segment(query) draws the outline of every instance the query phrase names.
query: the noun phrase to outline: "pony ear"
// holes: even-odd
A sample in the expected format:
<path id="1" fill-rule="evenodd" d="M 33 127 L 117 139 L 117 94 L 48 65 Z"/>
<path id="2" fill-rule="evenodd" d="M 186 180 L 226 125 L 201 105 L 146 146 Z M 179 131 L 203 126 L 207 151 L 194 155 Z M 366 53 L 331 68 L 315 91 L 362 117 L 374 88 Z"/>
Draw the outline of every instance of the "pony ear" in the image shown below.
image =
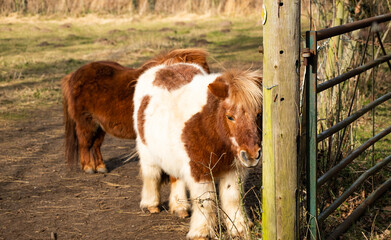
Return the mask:
<path id="1" fill-rule="evenodd" d="M 214 82 L 209 84 L 208 87 L 208 88 L 212 93 L 212 94 L 221 99 L 224 99 L 228 97 L 228 90 L 229 86 L 225 83 L 221 81 L 214 81 Z"/>

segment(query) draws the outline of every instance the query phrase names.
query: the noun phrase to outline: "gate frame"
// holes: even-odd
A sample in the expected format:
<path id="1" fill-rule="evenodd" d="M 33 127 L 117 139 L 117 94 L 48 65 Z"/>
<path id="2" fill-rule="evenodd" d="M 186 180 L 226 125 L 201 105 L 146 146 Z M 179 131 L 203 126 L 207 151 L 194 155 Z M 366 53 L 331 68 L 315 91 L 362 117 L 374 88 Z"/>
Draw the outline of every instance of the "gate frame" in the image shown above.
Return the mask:
<path id="1" fill-rule="evenodd" d="M 311 239 L 318 239 L 318 220 L 323 220 L 327 217 L 323 211 L 320 215 L 321 219 L 318 218 L 316 195 L 317 197 L 317 186 L 319 186 L 327 180 L 325 177 L 331 174 L 323 175 L 318 180 L 316 176 L 317 162 L 317 143 L 325 139 L 335 133 L 344 128 L 356 119 L 383 102 L 391 98 L 391 93 L 386 94 L 332 127 L 317 135 L 317 94 L 326 89 L 342 82 L 382 63 L 387 62 L 391 71 L 391 65 L 389 61 L 391 58 L 391 54 L 379 58 L 328 81 L 321 84 L 317 85 L 317 42 L 328 38 L 370 26 L 374 23 L 379 23 L 391 21 L 391 13 L 378 16 L 351 23 L 317 31 L 306 31 L 306 49 L 303 49 L 304 65 L 306 65 L 306 75 L 305 77 L 306 91 L 305 113 L 307 126 L 306 131 L 306 141 L 307 175 L 308 184 L 307 187 L 307 208 L 309 216 L 309 230 Z M 364 211 L 365 207 L 372 203 L 391 186 L 391 179 L 388 179 L 363 202 L 364 207 L 359 206 L 346 220 L 331 233 L 328 239 L 335 239 L 345 231 L 356 218 Z M 352 188 L 358 185 L 359 180 L 372 174 L 382 167 L 377 164 L 362 175 L 352 186 Z M 377 139 L 372 138 L 367 147 L 378 141 L 382 137 L 377 137 Z M 383 160 L 381 165 L 385 165 L 390 162 L 391 156 Z M 330 171 L 335 172 L 342 168 L 340 165 L 338 169 L 332 168 Z M 391 131 L 387 130 L 387 133 L 383 133 L 383 137 Z M 360 154 L 356 154 L 354 158 L 350 158 L 351 161 Z M 329 208 L 328 215 L 333 211 Z M 341 201 L 342 196 L 335 201 Z M 379 34 L 376 35 L 381 43 Z M 333 204 L 335 208 L 340 205 Z M 385 51 L 381 44 L 382 49 L 384 54 Z"/>

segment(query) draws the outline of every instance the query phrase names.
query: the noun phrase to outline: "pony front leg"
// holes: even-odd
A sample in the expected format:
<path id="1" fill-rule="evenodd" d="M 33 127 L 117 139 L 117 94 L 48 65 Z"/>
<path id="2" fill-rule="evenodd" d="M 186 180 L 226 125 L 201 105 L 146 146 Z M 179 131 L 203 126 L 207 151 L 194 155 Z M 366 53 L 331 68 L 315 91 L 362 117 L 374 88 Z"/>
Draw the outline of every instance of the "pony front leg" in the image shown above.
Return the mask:
<path id="1" fill-rule="evenodd" d="M 80 160 L 81 167 L 84 172 L 90 174 L 96 173 L 95 172 L 95 165 L 93 159 L 93 155 L 89 148 L 89 147 L 84 144 L 79 144 Z"/>
<path id="2" fill-rule="evenodd" d="M 186 183 L 182 180 L 172 177 L 170 177 L 170 186 L 171 188 L 169 202 L 169 208 L 171 213 L 175 214 L 179 217 L 181 218 L 185 218 L 189 216 L 190 205 L 187 199 L 186 188 Z"/>
<path id="3" fill-rule="evenodd" d="M 248 230 L 247 226 L 252 224 L 248 219 L 247 225 L 245 220 L 244 211 L 241 205 L 240 194 L 239 177 L 234 170 L 232 170 L 229 172 L 220 179 L 219 190 L 220 200 L 225 220 L 227 231 L 233 236 L 242 236 L 248 234 Z"/>
<path id="4" fill-rule="evenodd" d="M 207 239 L 215 235 L 214 233 L 214 229 L 216 222 L 216 193 L 214 192 L 213 183 L 212 182 L 198 183 L 192 180 L 188 185 L 190 192 L 193 205 L 192 210 L 192 214 L 190 224 L 190 229 L 187 235 L 187 239 Z"/>
<path id="5" fill-rule="evenodd" d="M 159 207 L 160 201 L 160 197 L 161 175 L 161 168 L 155 165 L 149 165 L 142 162 L 141 160 L 141 171 L 143 183 L 141 200 L 140 204 L 140 208 L 144 211 L 148 211 L 151 213 L 159 213 L 160 211 Z"/>

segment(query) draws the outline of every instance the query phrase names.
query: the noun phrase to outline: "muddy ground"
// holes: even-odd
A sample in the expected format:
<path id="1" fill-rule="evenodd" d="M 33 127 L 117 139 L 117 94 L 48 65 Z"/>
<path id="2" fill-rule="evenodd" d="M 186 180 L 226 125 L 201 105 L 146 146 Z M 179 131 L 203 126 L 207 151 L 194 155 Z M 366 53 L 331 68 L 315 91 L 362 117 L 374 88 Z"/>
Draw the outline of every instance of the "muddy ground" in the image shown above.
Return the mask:
<path id="1" fill-rule="evenodd" d="M 190 219 L 180 219 L 166 211 L 169 191 L 168 186 L 164 186 L 162 195 L 163 211 L 159 214 L 150 215 L 142 212 L 139 207 L 141 185 L 141 181 L 138 176 L 139 168 L 137 158 L 128 160 L 127 156 L 134 145 L 134 141 L 117 139 L 113 137 L 107 136 L 102 148 L 103 156 L 108 167 L 110 173 L 89 175 L 85 174 L 80 171 L 69 170 L 64 162 L 63 131 L 63 117 L 61 104 L 44 109 L 30 112 L 28 120 L 8 121 L 0 121 L 0 239 L 157 239 L 184 239 L 189 226 Z M 261 169 L 257 168 L 251 175 L 246 185 L 246 190 L 255 185 L 255 190 L 250 191 L 246 197 L 248 210 L 259 203 L 254 193 L 259 191 Z"/>

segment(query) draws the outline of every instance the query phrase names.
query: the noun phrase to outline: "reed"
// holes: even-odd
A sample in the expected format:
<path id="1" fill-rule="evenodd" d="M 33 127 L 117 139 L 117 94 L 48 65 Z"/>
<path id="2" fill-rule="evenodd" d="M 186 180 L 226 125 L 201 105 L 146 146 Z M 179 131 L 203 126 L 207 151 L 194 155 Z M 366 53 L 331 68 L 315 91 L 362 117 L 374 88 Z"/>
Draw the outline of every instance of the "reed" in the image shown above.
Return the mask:
<path id="1" fill-rule="evenodd" d="M 0 14 L 5 15 L 13 13 L 24 14 L 55 15 L 69 15 L 74 16 L 91 13 L 108 14 L 136 14 L 140 15 L 155 14 L 168 14 L 185 13 L 239 15 L 245 15 L 260 12 L 262 0 L 245 0 L 241 1 L 229 0 L 201 0 L 197 1 L 185 0 L 85 0 L 81 1 L 73 0 L 0 0 Z"/>

